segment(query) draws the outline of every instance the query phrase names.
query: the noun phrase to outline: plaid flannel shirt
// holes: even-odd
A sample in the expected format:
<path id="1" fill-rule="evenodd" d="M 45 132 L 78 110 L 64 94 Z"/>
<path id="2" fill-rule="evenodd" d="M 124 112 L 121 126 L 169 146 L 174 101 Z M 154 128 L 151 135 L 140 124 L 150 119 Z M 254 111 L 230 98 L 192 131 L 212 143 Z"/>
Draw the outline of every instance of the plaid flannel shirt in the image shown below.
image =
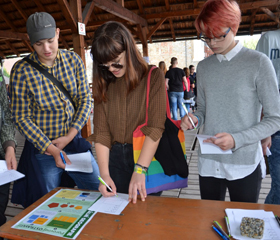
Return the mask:
<path id="1" fill-rule="evenodd" d="M 73 127 L 80 131 L 87 121 L 92 107 L 91 100 L 91 96 L 87 79 L 84 65 L 80 57 L 74 52 L 63 50 L 58 50 L 57 57 L 53 66 L 48 66 L 41 63 L 36 52 L 32 53 L 27 57 L 38 63 L 57 78 L 67 90 L 74 101 L 77 108 L 76 114 L 72 104 L 62 92 L 46 77 L 24 60 L 18 61 L 13 67 L 10 78 L 10 90 L 12 115 L 16 128 L 42 153 L 46 151 L 47 147 L 51 144 L 51 140 L 66 135 L 71 127 Z"/>

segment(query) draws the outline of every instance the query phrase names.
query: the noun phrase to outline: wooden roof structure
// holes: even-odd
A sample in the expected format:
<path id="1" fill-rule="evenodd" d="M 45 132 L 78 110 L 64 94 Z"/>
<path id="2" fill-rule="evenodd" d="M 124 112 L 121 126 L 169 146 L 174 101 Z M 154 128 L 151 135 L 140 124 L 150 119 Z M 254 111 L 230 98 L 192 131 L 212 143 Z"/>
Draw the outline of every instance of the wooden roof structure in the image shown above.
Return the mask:
<path id="1" fill-rule="evenodd" d="M 90 47 L 92 37 L 97 27 L 110 20 L 120 21 L 128 27 L 134 36 L 137 43 L 142 43 L 144 48 L 144 56 L 148 56 L 147 43 L 196 39 L 197 35 L 194 25 L 194 21 L 205 1 L 197 0 L 91 0 L 0 0 L 0 57 L 7 58 L 21 56 L 33 51 L 26 33 L 26 21 L 28 16 L 36 12 L 44 11 L 49 13 L 55 18 L 57 25 L 61 30 L 60 34 L 59 47 L 67 49 L 87 48 Z M 264 31 L 278 29 L 280 21 L 279 18 L 280 14 L 279 10 L 280 0 L 237 0 L 242 11 L 242 21 L 237 35 L 249 35 L 258 34 Z M 86 36 L 78 35 L 77 31 L 78 22 L 84 23 L 86 27 Z"/>

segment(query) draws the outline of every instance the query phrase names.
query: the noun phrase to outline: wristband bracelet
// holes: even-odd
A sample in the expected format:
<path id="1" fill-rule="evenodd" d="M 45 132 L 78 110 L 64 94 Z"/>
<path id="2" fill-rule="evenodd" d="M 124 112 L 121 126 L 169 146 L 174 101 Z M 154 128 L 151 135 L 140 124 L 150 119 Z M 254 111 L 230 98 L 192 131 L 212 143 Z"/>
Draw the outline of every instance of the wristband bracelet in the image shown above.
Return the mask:
<path id="1" fill-rule="evenodd" d="M 134 172 L 135 172 L 139 174 L 147 174 L 148 170 L 148 168 L 141 165 L 137 163 L 136 163 L 134 168 Z"/>

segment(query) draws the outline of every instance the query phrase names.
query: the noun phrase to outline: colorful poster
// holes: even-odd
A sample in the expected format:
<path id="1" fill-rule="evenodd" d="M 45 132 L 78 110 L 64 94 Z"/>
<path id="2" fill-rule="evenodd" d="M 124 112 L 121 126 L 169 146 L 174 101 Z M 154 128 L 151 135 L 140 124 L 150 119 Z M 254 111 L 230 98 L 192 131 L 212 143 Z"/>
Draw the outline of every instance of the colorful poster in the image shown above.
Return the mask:
<path id="1" fill-rule="evenodd" d="M 98 192 L 90 192 L 78 190 L 65 189 L 61 189 L 54 195 L 48 199 L 43 203 L 14 225 L 12 228 L 31 231 L 43 233 L 60 237 L 63 237 L 71 239 L 75 239 L 81 231 L 85 225 L 89 222 L 96 212 L 88 210 L 91 205 L 99 199 L 102 195 Z"/>

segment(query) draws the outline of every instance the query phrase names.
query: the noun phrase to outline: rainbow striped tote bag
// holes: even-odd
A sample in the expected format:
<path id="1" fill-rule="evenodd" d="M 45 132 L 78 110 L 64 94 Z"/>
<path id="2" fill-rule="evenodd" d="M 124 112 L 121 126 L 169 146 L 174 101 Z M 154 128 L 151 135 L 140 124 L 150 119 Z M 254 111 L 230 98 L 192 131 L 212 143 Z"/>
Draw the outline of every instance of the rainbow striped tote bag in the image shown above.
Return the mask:
<path id="1" fill-rule="evenodd" d="M 166 102 L 167 116 L 165 126 L 165 131 L 160 141 L 159 146 L 155 155 L 160 157 L 161 159 L 163 155 L 171 158 L 173 158 L 162 163 L 154 157 L 149 167 L 145 182 L 147 194 L 159 192 L 160 191 L 187 187 L 188 175 L 188 166 L 186 162 L 186 158 L 185 139 L 184 132 L 180 129 L 180 125 L 181 121 L 179 120 L 176 121 L 171 119 L 168 97 L 167 95 Z M 147 83 L 146 117 L 145 123 L 137 127 L 133 134 L 133 146 L 134 162 L 137 163 L 145 138 L 145 136 L 140 129 L 147 124 L 148 120 L 148 107 L 149 101 L 150 79 L 152 70 L 157 67 L 152 67 L 149 73 Z M 166 130 L 170 131 L 170 126 L 172 133 L 173 137 L 169 138 L 171 137 L 167 134 L 166 136 Z M 177 160 L 174 161 L 174 159 L 178 159 L 178 154 L 181 161 L 179 165 Z"/>

